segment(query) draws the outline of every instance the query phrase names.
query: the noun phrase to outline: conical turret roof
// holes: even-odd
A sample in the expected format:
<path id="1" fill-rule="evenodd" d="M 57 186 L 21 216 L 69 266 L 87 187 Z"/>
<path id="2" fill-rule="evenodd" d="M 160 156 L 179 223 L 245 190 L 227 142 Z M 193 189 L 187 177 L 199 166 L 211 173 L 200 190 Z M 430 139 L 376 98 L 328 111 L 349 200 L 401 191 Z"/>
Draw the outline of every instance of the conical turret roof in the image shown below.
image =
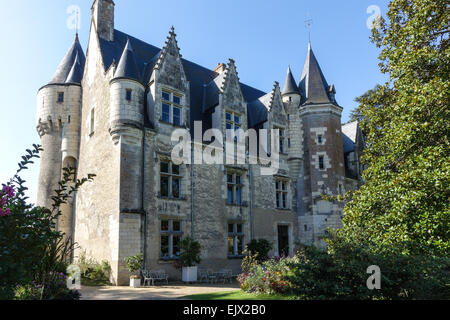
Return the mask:
<path id="1" fill-rule="evenodd" d="M 128 39 L 125 47 L 116 70 L 113 78 L 127 78 L 139 81 L 141 80 L 139 69 L 138 69 L 134 52 L 129 39 Z"/>
<path id="2" fill-rule="evenodd" d="M 73 64 L 73 65 L 66 80 L 66 83 L 72 83 L 81 84 L 81 83 L 83 76 L 84 69 L 82 65 L 78 53 Z"/>
<path id="3" fill-rule="evenodd" d="M 289 66 L 288 68 L 287 74 L 286 78 L 282 92 L 282 95 L 290 94 L 295 93 L 299 94 L 299 90 L 296 84 L 290 68 Z"/>
<path id="4" fill-rule="evenodd" d="M 64 57 L 58 67 L 52 79 L 48 84 L 62 84 L 66 83 L 77 58 L 78 56 L 79 65 L 75 71 L 79 73 L 83 74 L 84 70 L 85 62 L 85 56 L 83 50 L 79 41 L 78 35 L 76 35 L 74 42 Z M 80 83 L 82 78 L 80 78 L 76 83 Z"/>
<path id="5" fill-rule="evenodd" d="M 304 67 L 300 81 L 299 88 L 303 96 L 306 97 L 306 103 L 332 103 L 332 99 L 330 99 L 329 93 L 329 87 L 316 58 L 311 47 L 310 43 L 308 47 L 308 52 Z"/>

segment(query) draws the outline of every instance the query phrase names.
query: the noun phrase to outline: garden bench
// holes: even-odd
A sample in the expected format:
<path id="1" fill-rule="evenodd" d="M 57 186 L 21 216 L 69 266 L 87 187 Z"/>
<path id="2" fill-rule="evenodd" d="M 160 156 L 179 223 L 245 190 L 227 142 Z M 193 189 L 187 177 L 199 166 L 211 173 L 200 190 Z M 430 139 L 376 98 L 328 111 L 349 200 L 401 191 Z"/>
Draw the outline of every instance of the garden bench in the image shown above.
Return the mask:
<path id="1" fill-rule="evenodd" d="M 142 273 L 144 281 L 144 287 L 148 281 L 153 286 L 155 282 L 156 281 L 165 281 L 167 285 L 168 283 L 168 274 L 163 270 L 143 270 Z"/>

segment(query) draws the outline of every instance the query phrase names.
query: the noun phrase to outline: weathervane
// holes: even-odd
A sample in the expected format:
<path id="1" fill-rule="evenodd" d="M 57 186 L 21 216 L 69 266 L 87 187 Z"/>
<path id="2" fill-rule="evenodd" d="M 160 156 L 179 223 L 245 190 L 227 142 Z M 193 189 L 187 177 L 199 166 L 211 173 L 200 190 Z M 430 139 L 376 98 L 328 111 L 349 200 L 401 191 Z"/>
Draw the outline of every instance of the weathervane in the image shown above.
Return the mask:
<path id="1" fill-rule="evenodd" d="M 311 42 L 311 27 L 313 23 L 313 21 L 310 17 L 309 13 L 307 13 L 307 20 L 305 20 L 305 25 L 308 30 L 308 34 L 309 42 Z"/>

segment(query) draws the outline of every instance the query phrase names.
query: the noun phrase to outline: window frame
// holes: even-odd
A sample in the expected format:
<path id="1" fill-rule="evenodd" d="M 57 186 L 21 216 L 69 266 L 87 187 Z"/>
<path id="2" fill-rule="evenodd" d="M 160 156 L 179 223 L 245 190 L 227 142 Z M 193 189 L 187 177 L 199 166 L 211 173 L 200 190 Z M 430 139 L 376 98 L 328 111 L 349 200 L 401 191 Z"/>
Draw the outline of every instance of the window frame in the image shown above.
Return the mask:
<path id="1" fill-rule="evenodd" d="M 245 253 L 245 226 L 244 222 L 228 222 L 227 226 L 228 230 L 227 245 L 227 254 L 228 258 L 241 258 L 245 256 L 244 251 Z M 234 241 L 233 242 L 233 252 L 231 255 L 230 250 L 230 240 Z M 233 232 L 230 232 L 229 229 L 232 224 L 233 226 Z M 241 227 L 241 232 L 238 232 L 238 225 L 242 226 Z M 239 247 L 239 241 L 240 239 L 241 247 L 239 248 Z M 239 249 L 240 249 L 241 252 L 242 253 L 239 253 Z"/>
<path id="2" fill-rule="evenodd" d="M 181 165 L 176 165 L 172 162 L 168 160 L 160 160 L 160 171 L 159 169 L 160 177 L 160 197 L 167 199 L 182 199 L 182 195 L 181 191 L 182 187 L 182 180 L 183 176 L 181 173 Z M 163 195 L 162 188 L 162 179 L 164 178 L 168 180 L 167 184 L 168 184 L 167 196 Z M 173 186 L 174 180 L 178 182 L 178 197 L 173 196 Z M 162 164 L 168 164 L 168 172 L 162 172 Z M 174 173 L 174 167 L 178 167 L 178 174 Z"/>
<path id="3" fill-rule="evenodd" d="M 125 99 L 126 101 L 131 102 L 132 100 L 132 96 L 133 90 L 128 88 L 127 90 L 126 88 Z"/>
<path id="4" fill-rule="evenodd" d="M 178 92 L 169 89 L 163 88 L 161 95 L 161 116 L 160 121 L 166 123 L 170 124 L 174 126 L 181 127 L 183 126 L 183 101 L 184 95 Z M 174 110 L 176 109 L 180 109 L 179 118 L 179 123 L 175 123 Z M 164 109 L 164 105 L 168 106 L 169 109 L 168 120 L 164 118 L 164 114 L 168 114 L 163 111 Z M 179 103 L 175 102 L 175 97 L 179 99 Z M 164 98 L 164 94 L 168 95 L 169 99 Z"/>
<path id="5" fill-rule="evenodd" d="M 161 219 L 160 222 L 160 260 L 178 260 L 181 253 L 181 249 L 180 247 L 183 236 L 183 221 L 176 219 Z M 162 239 L 164 237 L 168 237 L 168 252 L 167 256 L 163 256 L 162 246 L 163 242 Z M 178 255 L 174 254 L 174 240 L 175 236 L 179 238 L 178 251 Z M 177 231 L 173 229 L 174 222 L 178 222 L 180 226 L 180 230 Z M 168 222 L 168 230 L 163 230 L 162 226 L 163 222 Z"/>
<path id="6" fill-rule="evenodd" d="M 64 103 L 65 97 L 65 93 L 60 91 L 61 92 L 57 92 L 57 103 Z"/>
<path id="7" fill-rule="evenodd" d="M 286 132 L 286 128 L 285 128 L 281 126 L 274 125 L 273 128 L 275 130 L 279 129 L 279 139 L 278 152 L 281 154 L 286 154 L 287 150 L 286 149 L 286 138 L 287 140 Z"/>
<path id="8" fill-rule="evenodd" d="M 289 181 L 285 179 L 275 179 L 275 207 L 279 210 L 288 210 L 290 209 L 289 202 Z"/>
<path id="9" fill-rule="evenodd" d="M 227 205 L 236 205 L 241 206 L 243 203 L 242 197 L 242 193 L 244 185 L 242 182 L 243 175 L 235 172 L 227 172 L 226 179 L 227 179 L 226 184 L 227 182 Z M 229 191 L 230 193 L 230 186 L 232 189 L 232 200 L 230 203 Z M 239 195 L 240 202 L 237 201 L 238 197 L 238 193 Z M 232 179 L 230 183 L 229 178 L 231 175 Z"/>
<path id="10" fill-rule="evenodd" d="M 241 130 L 243 125 L 242 122 L 242 114 L 239 113 L 235 111 L 227 109 L 226 111 L 225 109 L 225 128 L 226 136 L 227 138 L 231 138 L 228 133 L 228 130 L 232 130 L 235 135 L 235 141 L 239 140 L 237 135 L 236 137 L 236 131 Z M 231 115 L 231 119 L 226 118 L 229 115 Z M 231 129 L 226 127 L 231 126 Z M 237 117 L 239 121 L 236 121 Z"/>

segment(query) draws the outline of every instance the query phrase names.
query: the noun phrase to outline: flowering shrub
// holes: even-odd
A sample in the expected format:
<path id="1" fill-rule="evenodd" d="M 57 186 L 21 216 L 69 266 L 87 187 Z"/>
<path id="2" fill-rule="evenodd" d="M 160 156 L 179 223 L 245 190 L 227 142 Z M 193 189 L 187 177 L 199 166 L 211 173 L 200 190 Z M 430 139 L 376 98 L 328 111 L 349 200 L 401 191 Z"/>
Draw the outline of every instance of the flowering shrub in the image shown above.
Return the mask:
<path id="1" fill-rule="evenodd" d="M 76 298 L 77 294 L 68 292 L 64 282 L 64 290 L 58 285 L 63 281 L 57 273 L 65 272 L 71 255 L 75 246 L 70 238 L 64 238 L 63 234 L 56 230 L 56 222 L 61 213 L 60 207 L 86 182 L 93 180 L 94 174 L 73 183 L 75 172 L 74 168 L 64 168 L 63 173 L 63 178 L 52 198 L 53 202 L 52 208 L 41 208 L 27 203 L 25 181 L 18 175 L 22 170 L 26 170 L 28 165 L 33 163 L 34 158 L 39 158 L 40 146 L 34 145 L 34 150 L 28 150 L 22 161 L 18 164 L 19 168 L 13 178 L 7 183 L 2 185 L 0 192 L 0 300 L 18 298 L 22 297 L 48 299 L 64 299 L 68 297 Z M 37 293 L 40 289 L 41 293 Z"/>
<path id="2" fill-rule="evenodd" d="M 286 294 L 290 293 L 292 286 L 291 282 L 287 280 L 287 277 L 291 275 L 292 271 L 288 264 L 294 262 L 296 258 L 274 258 L 259 262 L 255 257 L 249 256 L 244 259 L 243 266 L 244 264 L 247 271 L 238 276 L 237 280 L 240 284 L 241 289 L 249 293 L 281 294 Z"/>
<path id="3" fill-rule="evenodd" d="M 17 285 L 15 292 L 15 300 L 51 300 L 55 299 L 62 300 L 79 300 L 80 294 L 75 290 L 71 290 L 67 288 L 67 276 L 63 273 L 58 272 L 52 274 L 49 280 L 44 283 L 40 284 L 33 280 L 31 284 L 23 285 L 24 286 Z"/>

